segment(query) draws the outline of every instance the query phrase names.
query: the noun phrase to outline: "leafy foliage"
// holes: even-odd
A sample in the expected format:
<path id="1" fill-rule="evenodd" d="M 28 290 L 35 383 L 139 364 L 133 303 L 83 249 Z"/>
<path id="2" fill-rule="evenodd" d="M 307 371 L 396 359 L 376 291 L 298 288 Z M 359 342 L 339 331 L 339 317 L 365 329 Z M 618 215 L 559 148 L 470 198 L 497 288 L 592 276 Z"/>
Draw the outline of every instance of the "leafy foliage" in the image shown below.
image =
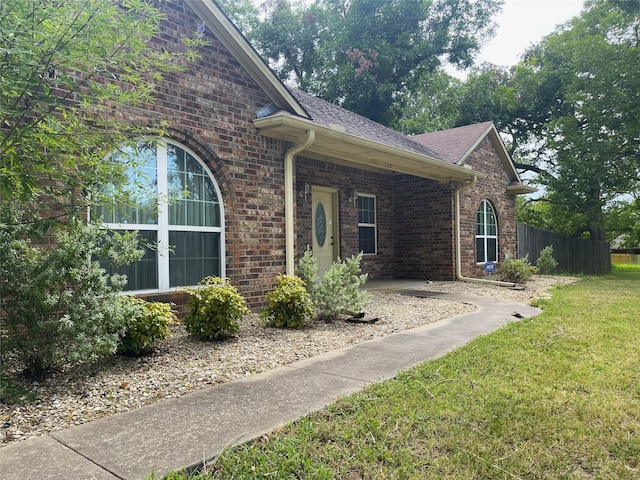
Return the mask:
<path id="1" fill-rule="evenodd" d="M 585 236 L 595 240 L 605 240 L 609 209 L 615 213 L 615 203 L 628 200 L 628 194 L 636 197 L 640 187 L 640 83 L 636 66 L 640 61 L 640 10 L 637 2 L 601 0 L 588 3 L 580 16 L 555 31 L 529 50 L 520 64 L 509 71 L 492 67 L 473 74 L 465 84 L 466 93 L 461 96 L 460 123 L 475 121 L 494 120 L 502 132 L 508 135 L 518 169 L 536 174 L 535 182 L 543 186 L 542 208 L 534 210 L 527 223 L 574 237 Z M 633 230 L 630 223 L 622 228 Z"/>
<path id="2" fill-rule="evenodd" d="M 437 71 L 443 62 L 463 68 L 470 66 L 481 44 L 493 31 L 492 15 L 499 10 L 501 2 L 497 0 L 439 0 L 424 2 L 409 0 L 374 1 L 368 0 L 318 0 L 308 4 L 286 0 L 280 0 L 267 6 L 259 22 L 249 33 L 249 37 L 282 78 L 290 80 L 305 90 L 378 122 L 388 125 L 395 124 L 404 102 L 403 95 L 419 84 L 423 73 Z"/>
<path id="3" fill-rule="evenodd" d="M 200 281 L 201 288 L 187 288 L 183 289 L 190 295 L 187 304 L 190 310 L 183 320 L 186 330 L 192 335 L 208 341 L 220 339 L 229 335 L 234 335 L 238 332 L 244 315 L 250 313 L 245 301 L 234 286 L 230 284 L 228 279 L 209 276 Z"/>
<path id="4" fill-rule="evenodd" d="M 206 41 L 197 34 L 183 40 L 183 47 L 178 53 L 154 49 L 148 41 L 158 33 L 163 14 L 149 0 L 129 0 L 122 2 L 95 0 L 67 0 L 63 2 L 14 0 L 0 3 L 0 107 L 0 196 L 6 201 L 18 201 L 29 207 L 31 201 L 56 203 L 65 210 L 52 216 L 84 213 L 88 199 L 98 200 L 100 191 L 93 188 L 97 185 L 118 185 L 126 176 L 127 166 L 103 161 L 104 155 L 137 136 L 150 133 L 160 134 L 163 129 L 134 125 L 125 115 L 118 117 L 113 112 L 152 101 L 155 85 L 164 73 L 178 71 L 197 56 L 196 49 Z M 93 195 L 79 196 L 80 191 Z"/>
<path id="5" fill-rule="evenodd" d="M 161 302 L 148 302 L 139 298 L 124 295 L 121 300 L 125 322 L 125 331 L 118 349 L 118 353 L 137 356 L 151 351 L 157 342 L 170 336 L 169 325 L 178 322 L 170 304 Z"/>
<path id="6" fill-rule="evenodd" d="M 22 221 L 19 212 L 4 212 L 0 233 L 0 309 L 5 311 L 9 349 L 15 351 L 25 367 L 25 371 L 30 377 L 41 378 L 48 372 L 63 365 L 87 362 L 115 352 L 125 325 L 122 306 L 118 295 L 126 281 L 125 276 L 108 274 L 99 264 L 98 259 L 108 259 L 113 265 L 122 265 L 139 259 L 142 254 L 136 235 L 130 233 L 110 234 L 97 226 L 74 222 L 57 234 L 55 244 L 45 247 L 32 244 L 35 233 Z"/>
<path id="7" fill-rule="evenodd" d="M 508 254 L 502 263 L 500 276 L 503 281 L 523 284 L 532 279 L 533 275 L 537 273 L 538 269 L 530 264 L 527 254 L 524 258 L 516 259 L 513 258 Z"/>
<path id="8" fill-rule="evenodd" d="M 553 256 L 553 246 L 549 245 L 544 248 L 540 252 L 536 265 L 538 270 L 538 273 L 543 274 L 550 274 L 554 272 L 558 265 L 558 263 Z"/>
<path id="9" fill-rule="evenodd" d="M 334 262 L 330 268 L 320 280 L 317 274 L 317 262 L 308 247 L 299 263 L 299 273 L 305 284 L 313 302 L 316 317 L 321 320 L 330 321 L 337 319 L 340 315 L 361 313 L 369 300 L 369 294 L 360 287 L 365 284 L 368 274 L 362 274 L 360 264 L 363 256 L 362 251 L 359 255 Z"/>
<path id="10" fill-rule="evenodd" d="M 261 314 L 269 326 L 280 328 L 290 328 L 299 329 L 303 327 L 307 318 L 312 318 L 314 313 L 313 304 L 302 279 L 294 276 L 280 275 L 277 280 L 277 286 L 266 295 L 267 305 Z"/>

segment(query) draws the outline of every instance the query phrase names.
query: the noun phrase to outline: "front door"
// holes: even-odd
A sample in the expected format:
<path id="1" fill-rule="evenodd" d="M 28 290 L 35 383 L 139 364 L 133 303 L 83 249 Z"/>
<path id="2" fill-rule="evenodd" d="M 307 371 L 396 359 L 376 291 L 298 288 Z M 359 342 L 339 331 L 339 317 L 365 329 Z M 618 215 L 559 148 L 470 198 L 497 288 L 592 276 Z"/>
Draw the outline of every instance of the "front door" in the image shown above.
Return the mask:
<path id="1" fill-rule="evenodd" d="M 321 278 L 338 256 L 338 235 L 336 190 L 320 187 L 312 187 L 312 218 L 313 254 L 317 260 L 318 264 L 318 274 Z"/>

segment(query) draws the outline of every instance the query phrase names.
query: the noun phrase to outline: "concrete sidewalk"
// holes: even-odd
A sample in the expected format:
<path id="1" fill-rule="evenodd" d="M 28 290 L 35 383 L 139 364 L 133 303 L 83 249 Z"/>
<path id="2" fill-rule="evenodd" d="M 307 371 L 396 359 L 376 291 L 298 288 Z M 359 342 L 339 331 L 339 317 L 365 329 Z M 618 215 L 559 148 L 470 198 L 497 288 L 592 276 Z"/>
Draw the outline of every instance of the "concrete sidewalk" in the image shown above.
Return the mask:
<path id="1" fill-rule="evenodd" d="M 526 305 L 495 299 L 418 291 L 407 288 L 395 291 L 409 295 L 444 298 L 477 305 L 475 312 L 448 319 L 327 353 L 253 376 L 71 428 L 16 443 L 0 449 L 0 477 L 5 480 L 22 479 L 146 479 L 153 473 L 159 479 L 167 472 L 193 466 L 213 458 L 223 449 L 256 438 L 300 417 L 322 408 L 337 398 L 359 390 L 368 384 L 392 378 L 399 372 L 421 362 L 439 357 L 479 336 L 493 331 L 520 316 L 529 317 L 539 314 L 540 310 Z"/>

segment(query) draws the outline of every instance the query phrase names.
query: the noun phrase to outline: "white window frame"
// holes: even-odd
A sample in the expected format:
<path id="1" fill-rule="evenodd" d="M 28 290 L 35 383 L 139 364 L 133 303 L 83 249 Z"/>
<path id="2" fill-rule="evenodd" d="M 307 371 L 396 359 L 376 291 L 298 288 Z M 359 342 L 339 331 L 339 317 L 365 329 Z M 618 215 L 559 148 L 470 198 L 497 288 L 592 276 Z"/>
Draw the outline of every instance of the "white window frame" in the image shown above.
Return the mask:
<path id="1" fill-rule="evenodd" d="M 490 261 L 496 262 L 497 264 L 499 257 L 499 253 L 498 236 L 499 232 L 498 217 L 495 209 L 492 203 L 488 199 L 483 199 L 475 213 L 474 228 L 476 229 L 475 240 L 482 239 L 484 248 L 484 259 L 477 258 L 476 260 L 478 265 L 483 265 Z M 493 216 L 495 220 L 495 228 L 496 232 L 495 235 L 491 234 L 487 234 L 488 216 L 488 207 L 493 212 Z M 488 259 L 488 239 L 495 239 L 496 247 L 496 259 Z M 477 234 L 477 215 L 482 207 L 483 219 L 483 234 Z M 474 247 L 476 251 L 476 257 L 477 255 L 477 243 Z"/>
<path id="2" fill-rule="evenodd" d="M 174 291 L 181 287 L 171 287 L 169 276 L 169 255 L 170 251 L 169 238 L 169 231 L 220 233 L 220 277 L 226 278 L 225 217 L 224 206 L 220 189 L 208 166 L 189 148 L 175 141 L 157 138 L 159 139 L 141 139 L 140 142 L 155 142 L 157 153 L 158 224 L 104 223 L 104 227 L 117 231 L 156 231 L 157 250 L 156 248 L 157 261 L 158 289 L 130 290 L 126 292 L 137 294 L 155 293 Z M 219 203 L 220 227 L 173 225 L 169 225 L 167 148 L 167 144 L 172 144 L 188 153 L 201 165 L 213 184 Z"/>
<path id="3" fill-rule="evenodd" d="M 359 216 L 360 208 L 357 209 L 358 219 L 358 232 L 361 227 L 368 228 L 372 228 L 374 233 L 374 252 L 365 252 L 364 255 L 377 255 L 378 252 L 377 247 L 377 199 L 376 195 L 370 194 L 364 194 L 358 193 L 357 198 L 373 198 L 373 203 L 374 223 L 363 223 L 359 222 Z M 358 235 L 358 240 L 359 244 L 358 247 L 360 250 L 360 235 Z M 358 203 L 355 204 L 358 205 Z"/>

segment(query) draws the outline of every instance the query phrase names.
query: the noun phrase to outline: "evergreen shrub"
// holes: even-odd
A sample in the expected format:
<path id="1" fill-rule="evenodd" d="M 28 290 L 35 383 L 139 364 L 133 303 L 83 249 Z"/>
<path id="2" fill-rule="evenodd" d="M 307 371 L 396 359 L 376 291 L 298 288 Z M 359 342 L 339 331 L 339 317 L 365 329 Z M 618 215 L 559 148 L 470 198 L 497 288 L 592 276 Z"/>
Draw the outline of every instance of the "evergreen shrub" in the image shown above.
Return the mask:
<path id="1" fill-rule="evenodd" d="M 298 277 L 292 276 L 282 275 L 278 277 L 276 287 L 266 295 L 267 305 L 261 314 L 268 326 L 279 328 L 286 328 L 301 329 L 305 324 L 307 318 L 313 318 L 314 310 L 311 298 L 305 287 L 303 280 Z"/>
<path id="2" fill-rule="evenodd" d="M 360 264 L 364 253 L 360 252 L 357 256 L 334 262 L 321 280 L 317 273 L 318 269 L 317 261 L 313 256 L 308 246 L 306 251 L 300 260 L 298 270 L 300 276 L 304 282 L 313 302 L 316 318 L 326 321 L 333 321 L 341 315 L 354 315 L 362 312 L 369 300 L 369 295 L 361 286 L 365 284 L 368 275 L 362 273 Z"/>
<path id="3" fill-rule="evenodd" d="M 177 323 L 177 318 L 172 309 L 170 304 L 161 302 L 148 302 L 139 298 L 129 296 L 121 297 L 126 323 L 125 331 L 117 351 L 122 354 L 137 356 L 150 352 L 158 342 L 170 336 L 169 325 Z"/>
<path id="4" fill-rule="evenodd" d="M 554 273 L 557 267 L 558 263 L 553 256 L 553 246 L 549 245 L 540 251 L 539 257 L 536 263 L 539 273 L 545 275 Z"/>
<path id="5" fill-rule="evenodd" d="M 519 259 L 515 259 L 508 255 L 502 263 L 501 278 L 503 281 L 523 284 L 532 279 L 533 275 L 537 273 L 537 267 L 531 265 L 528 259 L 528 255 Z"/>
<path id="6" fill-rule="evenodd" d="M 217 277 L 207 276 L 199 282 L 202 287 L 183 289 L 190 295 L 187 304 L 189 311 L 183 320 L 187 333 L 208 341 L 217 340 L 230 335 L 235 335 L 239 330 L 241 321 L 245 315 L 250 313 L 245 300 L 228 280 Z"/>
<path id="7" fill-rule="evenodd" d="M 140 258 L 143 252 L 139 247 L 137 235 L 128 233 L 122 234 L 109 232 L 95 225 L 74 221 L 55 232 L 55 244 L 44 246 L 37 243 L 33 226 L 22 222 L 20 212 L 6 210 L 2 212 L 0 234 L 0 309 L 6 313 L 5 330 L 7 345 L 3 345 L 2 354 L 13 351 L 24 366 L 26 376 L 41 379 L 49 372 L 62 366 L 93 361 L 100 357 L 115 353 L 125 325 L 125 321 L 119 295 L 126 282 L 126 276 L 107 273 L 98 260 L 108 260 L 112 265 L 120 266 Z"/>

